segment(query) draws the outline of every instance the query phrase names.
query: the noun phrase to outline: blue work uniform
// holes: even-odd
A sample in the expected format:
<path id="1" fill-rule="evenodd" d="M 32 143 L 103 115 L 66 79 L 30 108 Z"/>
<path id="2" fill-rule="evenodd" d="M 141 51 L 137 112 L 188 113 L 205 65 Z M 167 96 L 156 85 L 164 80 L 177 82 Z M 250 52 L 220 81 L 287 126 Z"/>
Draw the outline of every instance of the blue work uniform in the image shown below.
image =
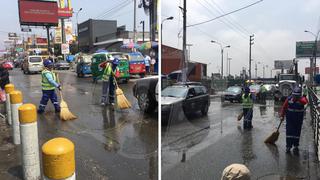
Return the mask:
<path id="1" fill-rule="evenodd" d="M 286 110 L 286 144 L 287 148 L 291 148 L 293 146 L 298 147 L 300 138 L 301 130 L 303 122 L 304 114 L 304 105 L 297 100 L 295 102 L 293 96 L 289 96 L 288 99 L 288 107 Z"/>
<path id="2" fill-rule="evenodd" d="M 50 99 L 54 106 L 56 112 L 60 112 L 61 109 L 59 104 L 57 96 L 55 92 L 55 88 L 57 88 L 60 86 L 56 81 L 57 79 L 55 73 L 46 69 L 44 70 L 43 70 L 41 74 L 42 76 L 42 96 L 39 107 L 38 111 L 39 113 L 43 113 L 47 104 L 49 100 Z"/>

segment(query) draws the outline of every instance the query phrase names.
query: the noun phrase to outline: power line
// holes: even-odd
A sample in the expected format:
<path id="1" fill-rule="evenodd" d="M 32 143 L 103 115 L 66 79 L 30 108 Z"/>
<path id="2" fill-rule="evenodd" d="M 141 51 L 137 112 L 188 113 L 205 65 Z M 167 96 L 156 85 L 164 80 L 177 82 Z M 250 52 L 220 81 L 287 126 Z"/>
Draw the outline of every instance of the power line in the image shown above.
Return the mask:
<path id="1" fill-rule="evenodd" d="M 234 13 L 250 7 L 263 1 L 264 0 L 260 0 L 258 1 L 257 1 L 253 3 L 243 7 L 227 13 L 219 16 L 212 19 L 208 20 L 202 22 L 189 25 L 186 27 L 189 27 L 201 25 L 215 20 L 220 18 Z"/>
<path id="2" fill-rule="evenodd" d="M 115 6 L 101 13 L 94 18 L 97 19 L 105 16 L 111 12 L 115 11 L 116 10 L 120 7 L 124 7 L 122 6 L 128 3 L 132 3 L 130 1 L 132 0 L 125 0 L 121 2 Z"/>

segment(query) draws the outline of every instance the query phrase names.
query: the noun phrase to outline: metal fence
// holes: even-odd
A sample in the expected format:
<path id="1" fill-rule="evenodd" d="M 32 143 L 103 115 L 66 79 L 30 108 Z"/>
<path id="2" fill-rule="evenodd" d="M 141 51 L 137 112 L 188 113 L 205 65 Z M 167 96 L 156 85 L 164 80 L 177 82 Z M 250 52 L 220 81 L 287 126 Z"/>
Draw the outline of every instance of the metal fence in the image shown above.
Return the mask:
<path id="1" fill-rule="evenodd" d="M 319 117 L 320 119 L 320 113 L 318 109 L 318 104 L 319 98 L 315 92 L 310 88 L 309 87 L 308 96 L 309 94 L 309 98 L 310 112 L 313 126 L 314 134 L 314 138 L 316 151 L 318 159 L 319 161 L 320 159 L 320 142 L 320 133 L 319 135 L 320 127 L 320 122 Z"/>

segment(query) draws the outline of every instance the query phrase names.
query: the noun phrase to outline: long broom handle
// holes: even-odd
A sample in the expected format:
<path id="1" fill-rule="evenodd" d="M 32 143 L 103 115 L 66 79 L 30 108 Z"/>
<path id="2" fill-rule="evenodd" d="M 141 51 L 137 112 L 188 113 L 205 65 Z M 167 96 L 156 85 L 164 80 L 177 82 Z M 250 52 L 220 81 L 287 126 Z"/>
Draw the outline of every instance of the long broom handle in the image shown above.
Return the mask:
<path id="1" fill-rule="evenodd" d="M 60 93 L 60 97 L 63 102 L 65 100 L 63 99 L 62 91 L 61 90 L 59 90 L 59 93 Z M 57 82 L 60 84 L 60 80 L 59 80 L 59 77 L 58 74 L 56 73 Z M 60 85 L 61 86 L 61 85 Z"/>
<path id="2" fill-rule="evenodd" d="M 280 122 L 277 128 L 277 131 L 279 131 L 281 125 L 284 120 L 280 121 Z"/>

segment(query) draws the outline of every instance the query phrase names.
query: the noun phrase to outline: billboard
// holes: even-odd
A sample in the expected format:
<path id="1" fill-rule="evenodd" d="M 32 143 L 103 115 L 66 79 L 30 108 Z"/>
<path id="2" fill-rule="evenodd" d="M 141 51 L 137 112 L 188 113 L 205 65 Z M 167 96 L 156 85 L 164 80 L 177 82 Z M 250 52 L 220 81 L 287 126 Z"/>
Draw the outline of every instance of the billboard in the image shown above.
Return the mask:
<path id="1" fill-rule="evenodd" d="M 19 5 L 19 15 L 20 25 L 42 26 L 57 26 L 58 22 L 58 9 L 57 2 L 47 1 L 38 1 L 32 0 L 28 1 L 24 0 L 20 0 L 18 1 Z"/>
<path id="2" fill-rule="evenodd" d="M 64 31 L 65 29 L 64 33 L 65 32 L 66 43 L 71 44 L 73 43 L 74 39 L 72 32 L 72 22 L 70 21 L 66 21 L 65 24 Z"/>
<path id="3" fill-rule="evenodd" d="M 290 69 L 292 67 L 293 63 L 293 61 L 291 60 L 275 60 L 274 63 L 274 69 Z"/>
<path id="4" fill-rule="evenodd" d="M 310 74 L 311 70 L 311 68 L 310 67 L 306 67 L 305 70 L 305 74 Z M 315 67 L 317 68 L 314 68 L 317 74 L 319 74 L 319 67 Z"/>
<path id="5" fill-rule="evenodd" d="M 310 57 L 314 57 L 315 43 L 315 41 L 299 41 L 301 42 L 296 42 L 296 57 L 299 58 L 299 57 L 301 58 L 305 57 L 303 58 Z M 320 45 L 318 41 L 317 43 L 317 57 L 319 57 L 320 55 Z"/>
<path id="6" fill-rule="evenodd" d="M 47 45 L 48 41 L 47 43 L 47 38 L 45 38 L 37 37 L 36 40 L 36 44 L 39 45 Z"/>
<path id="7" fill-rule="evenodd" d="M 71 2 L 70 1 L 72 0 L 58 0 L 58 14 L 59 18 L 67 18 L 72 17 L 73 10 L 71 6 Z"/>

